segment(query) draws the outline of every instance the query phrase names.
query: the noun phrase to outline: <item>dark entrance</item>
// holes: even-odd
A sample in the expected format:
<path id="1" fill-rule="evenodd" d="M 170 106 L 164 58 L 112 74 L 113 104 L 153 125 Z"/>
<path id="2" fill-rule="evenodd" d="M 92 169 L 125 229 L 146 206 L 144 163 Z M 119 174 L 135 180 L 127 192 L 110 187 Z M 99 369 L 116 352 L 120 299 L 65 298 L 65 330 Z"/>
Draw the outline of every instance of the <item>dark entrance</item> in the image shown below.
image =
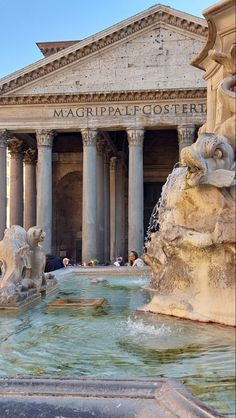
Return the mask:
<path id="1" fill-rule="evenodd" d="M 144 236 L 146 236 L 147 231 L 151 215 L 154 207 L 158 201 L 161 195 L 162 187 L 164 184 L 164 182 L 146 182 L 148 183 L 144 183 Z"/>

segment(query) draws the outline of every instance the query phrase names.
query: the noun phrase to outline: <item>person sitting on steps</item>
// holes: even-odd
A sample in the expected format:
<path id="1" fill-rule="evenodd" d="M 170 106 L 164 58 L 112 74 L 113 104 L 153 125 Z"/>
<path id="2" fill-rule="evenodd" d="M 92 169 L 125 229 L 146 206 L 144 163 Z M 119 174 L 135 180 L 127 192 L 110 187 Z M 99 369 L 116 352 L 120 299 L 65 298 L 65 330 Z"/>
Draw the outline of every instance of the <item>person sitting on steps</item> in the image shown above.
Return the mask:
<path id="1" fill-rule="evenodd" d="M 145 265 L 144 261 L 140 258 L 138 257 L 138 253 L 136 251 L 132 250 L 131 250 L 129 254 L 129 265 L 133 267 L 145 267 Z"/>

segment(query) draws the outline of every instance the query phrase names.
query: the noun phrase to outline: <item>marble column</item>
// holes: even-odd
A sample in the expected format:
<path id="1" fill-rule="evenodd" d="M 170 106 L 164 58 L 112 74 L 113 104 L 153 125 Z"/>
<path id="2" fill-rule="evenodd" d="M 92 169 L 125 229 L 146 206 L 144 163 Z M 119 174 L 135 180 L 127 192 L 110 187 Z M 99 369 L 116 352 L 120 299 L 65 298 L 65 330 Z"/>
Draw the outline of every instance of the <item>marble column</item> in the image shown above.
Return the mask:
<path id="1" fill-rule="evenodd" d="M 143 215 L 144 206 L 143 203 L 143 152 L 144 129 L 133 129 L 129 128 L 127 131 L 129 147 L 129 169 L 128 192 L 128 250 L 135 250 L 140 256 L 143 252 L 144 238 Z"/>
<path id="2" fill-rule="evenodd" d="M 104 152 L 105 144 L 102 139 L 98 139 L 97 142 L 97 199 L 97 257 L 100 263 L 104 263 L 104 219 L 105 221 L 104 214 Z"/>
<path id="3" fill-rule="evenodd" d="M 114 262 L 116 258 L 116 178 L 117 162 L 117 158 L 113 156 L 110 160 L 110 262 Z"/>
<path id="4" fill-rule="evenodd" d="M 122 159 L 118 157 L 117 161 L 116 180 L 116 256 L 121 256 L 126 257 L 125 248 L 125 168 Z"/>
<path id="5" fill-rule="evenodd" d="M 82 261 L 87 262 L 97 258 L 97 175 L 96 152 L 97 131 L 92 129 L 82 129 L 81 131 L 83 143 L 83 196 L 82 231 Z"/>
<path id="6" fill-rule="evenodd" d="M 179 149 L 179 157 L 180 159 L 181 151 L 182 149 L 188 146 L 192 145 L 195 139 L 195 133 L 196 129 L 195 125 L 191 125 L 186 124 L 182 125 L 179 125 L 177 128 L 178 135 Z"/>
<path id="7" fill-rule="evenodd" d="M 7 206 L 6 191 L 6 166 L 7 140 L 9 137 L 8 132 L 5 130 L 0 130 L 0 241 L 3 237 L 3 234 L 6 227 L 6 210 Z"/>
<path id="8" fill-rule="evenodd" d="M 18 225 L 23 226 L 23 154 L 22 150 L 23 142 L 17 138 L 13 138 L 8 140 L 8 146 L 10 153 L 10 222 L 10 226 L 14 225 Z"/>
<path id="9" fill-rule="evenodd" d="M 104 157 L 104 259 L 105 263 L 109 263 L 110 261 L 110 165 L 110 159 L 109 157 L 105 152 Z"/>
<path id="10" fill-rule="evenodd" d="M 33 149 L 29 148 L 24 153 L 24 193 L 24 227 L 27 231 L 31 227 L 36 225 L 36 159 L 37 151 Z"/>
<path id="11" fill-rule="evenodd" d="M 53 139 L 55 135 L 55 132 L 51 130 L 37 130 L 36 133 L 38 152 L 37 175 L 37 226 L 41 227 L 46 233 L 46 237 L 44 243 L 44 247 L 45 253 L 51 253 L 52 239 L 52 153 Z"/>

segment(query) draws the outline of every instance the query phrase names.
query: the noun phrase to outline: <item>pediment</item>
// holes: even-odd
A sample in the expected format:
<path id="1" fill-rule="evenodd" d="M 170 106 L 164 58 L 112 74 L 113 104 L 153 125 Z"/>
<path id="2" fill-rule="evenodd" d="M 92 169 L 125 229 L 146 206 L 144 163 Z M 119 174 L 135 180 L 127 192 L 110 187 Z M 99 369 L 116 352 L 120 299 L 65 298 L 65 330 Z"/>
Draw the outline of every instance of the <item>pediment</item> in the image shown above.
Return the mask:
<path id="1" fill-rule="evenodd" d="M 36 94 L 65 93 L 63 94 L 101 91 L 107 89 L 111 91 L 125 90 L 156 89 L 163 88 L 162 83 L 166 89 L 171 88 L 171 81 L 163 78 L 161 73 L 156 72 L 158 68 L 166 73 L 164 66 L 172 68 L 172 74 L 176 75 L 175 67 L 185 65 L 181 73 L 185 70 L 188 74 L 187 80 L 178 87 L 187 88 L 196 86 L 196 70 L 189 66 L 190 59 L 201 50 L 207 35 L 207 25 L 204 20 L 175 10 L 166 6 L 156 5 L 137 15 L 122 22 L 83 41 L 78 42 L 11 75 L 0 80 L 0 94 L 4 96 Z M 181 48 L 181 41 L 186 43 L 185 49 Z M 168 77 L 173 76 L 169 70 Z M 192 46 L 188 48 L 190 41 Z M 197 86 L 202 87 L 201 82 Z"/>

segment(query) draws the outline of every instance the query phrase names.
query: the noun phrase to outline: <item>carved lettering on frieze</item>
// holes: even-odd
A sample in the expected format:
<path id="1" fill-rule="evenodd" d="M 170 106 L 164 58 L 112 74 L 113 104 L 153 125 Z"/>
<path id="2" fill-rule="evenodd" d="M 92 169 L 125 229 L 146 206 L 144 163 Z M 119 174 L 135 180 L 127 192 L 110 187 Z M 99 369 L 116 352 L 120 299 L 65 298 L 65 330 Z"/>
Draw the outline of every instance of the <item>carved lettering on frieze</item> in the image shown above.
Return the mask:
<path id="1" fill-rule="evenodd" d="M 58 118 L 78 118 L 105 117 L 137 116 L 150 116 L 184 114 L 205 114 L 205 103 L 165 103 L 155 104 L 151 104 L 139 105 L 136 104 L 132 105 L 116 105 L 106 106 L 108 105 L 100 106 L 84 106 L 65 108 L 57 108 L 53 110 L 53 117 L 57 119 Z M 136 99 L 140 98 L 137 94 Z M 102 99 L 105 100 L 106 96 Z"/>

